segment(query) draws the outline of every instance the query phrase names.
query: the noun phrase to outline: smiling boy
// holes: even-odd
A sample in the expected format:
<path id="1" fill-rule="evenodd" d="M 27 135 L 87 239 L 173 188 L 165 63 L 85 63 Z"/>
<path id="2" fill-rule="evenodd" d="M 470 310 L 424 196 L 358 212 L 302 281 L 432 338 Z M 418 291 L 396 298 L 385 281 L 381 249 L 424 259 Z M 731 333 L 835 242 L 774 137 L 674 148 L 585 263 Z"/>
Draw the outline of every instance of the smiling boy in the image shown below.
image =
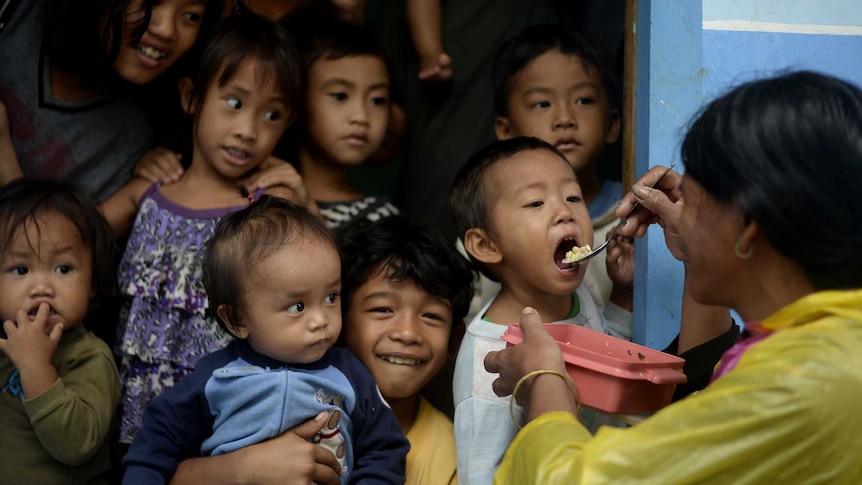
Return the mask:
<path id="1" fill-rule="evenodd" d="M 343 341 L 370 370 L 382 394 L 390 405 L 411 446 L 407 458 L 406 483 L 445 484 L 457 482 L 454 432 L 451 420 L 427 401 L 420 393 L 427 384 L 441 372 L 458 337 L 470 302 L 473 276 L 468 264 L 442 235 L 411 223 L 401 216 L 383 219 L 374 223 L 350 224 L 341 235 L 340 244 L 342 255 L 342 293 L 344 305 Z"/>

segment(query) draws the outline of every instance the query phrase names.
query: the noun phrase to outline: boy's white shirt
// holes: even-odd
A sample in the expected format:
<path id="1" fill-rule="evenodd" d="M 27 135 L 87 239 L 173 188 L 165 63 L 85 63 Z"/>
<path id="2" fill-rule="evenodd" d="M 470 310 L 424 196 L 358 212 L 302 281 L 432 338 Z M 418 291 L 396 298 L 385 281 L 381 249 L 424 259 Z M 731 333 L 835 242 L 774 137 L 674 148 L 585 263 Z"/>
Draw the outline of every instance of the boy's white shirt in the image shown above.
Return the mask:
<path id="1" fill-rule="evenodd" d="M 459 482 L 463 485 L 491 484 L 496 470 L 508 446 L 518 431 L 518 427 L 509 416 L 509 397 L 498 397 L 493 392 L 492 383 L 499 375 L 486 372 L 484 368 L 484 357 L 491 351 L 504 349 L 507 343 L 500 339 L 508 326 L 481 320 L 496 297 L 495 293 L 476 314 L 468 326 L 457 356 L 453 380 L 453 392 L 455 408 L 454 423 L 455 431 Z M 583 284 L 575 291 L 580 301 L 579 315 L 559 322 L 575 324 L 620 337 L 631 339 L 631 313 L 613 304 L 608 305 L 602 313 Z M 523 424 L 524 417 L 522 407 L 515 405 L 515 417 Z M 627 329 L 628 336 L 619 331 Z"/>

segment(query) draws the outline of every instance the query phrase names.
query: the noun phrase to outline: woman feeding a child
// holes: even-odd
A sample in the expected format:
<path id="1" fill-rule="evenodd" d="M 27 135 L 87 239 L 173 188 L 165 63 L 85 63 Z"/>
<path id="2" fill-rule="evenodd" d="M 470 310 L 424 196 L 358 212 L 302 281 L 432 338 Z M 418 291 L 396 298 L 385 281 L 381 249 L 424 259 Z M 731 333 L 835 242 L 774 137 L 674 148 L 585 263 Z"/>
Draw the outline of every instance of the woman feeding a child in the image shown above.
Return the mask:
<path id="1" fill-rule="evenodd" d="M 862 414 L 857 411 L 862 398 L 862 226 L 858 221 L 862 204 L 862 90 L 844 81 L 812 72 L 796 72 L 744 84 L 708 104 L 691 126 L 681 147 L 686 174 L 668 173 L 654 190 L 647 187 L 664 169 L 657 166 L 641 179 L 616 212 L 624 215 L 636 201 L 641 203 L 619 234 L 643 236 L 649 223 L 661 221 L 669 250 L 686 264 L 686 286 L 697 302 L 734 308 L 746 323 L 742 340 L 725 353 L 708 388 L 668 406 L 631 428 L 602 428 L 593 436 L 577 421 L 577 402 L 566 376 L 559 345 L 542 328 L 540 315 L 527 308 L 521 320 L 525 339 L 517 346 L 487 355 L 485 369 L 501 374 L 492 386 L 498 395 L 509 395 L 520 381 L 516 400 L 529 408 L 530 421 L 512 442 L 496 475 L 497 483 L 612 483 L 648 480 L 652 483 L 860 483 L 862 479 Z"/>

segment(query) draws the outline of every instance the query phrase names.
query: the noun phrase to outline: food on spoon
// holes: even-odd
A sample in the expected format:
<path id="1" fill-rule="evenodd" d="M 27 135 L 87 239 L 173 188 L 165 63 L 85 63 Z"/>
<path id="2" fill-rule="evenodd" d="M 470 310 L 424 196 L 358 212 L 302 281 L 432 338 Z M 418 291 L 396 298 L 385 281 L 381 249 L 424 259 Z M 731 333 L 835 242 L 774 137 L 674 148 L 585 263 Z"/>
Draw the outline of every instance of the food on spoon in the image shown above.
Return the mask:
<path id="1" fill-rule="evenodd" d="M 579 261 L 588 255 L 593 252 L 589 244 L 583 246 L 577 247 L 579 246 L 574 247 L 567 252 L 562 262 L 565 263 L 575 263 Z"/>

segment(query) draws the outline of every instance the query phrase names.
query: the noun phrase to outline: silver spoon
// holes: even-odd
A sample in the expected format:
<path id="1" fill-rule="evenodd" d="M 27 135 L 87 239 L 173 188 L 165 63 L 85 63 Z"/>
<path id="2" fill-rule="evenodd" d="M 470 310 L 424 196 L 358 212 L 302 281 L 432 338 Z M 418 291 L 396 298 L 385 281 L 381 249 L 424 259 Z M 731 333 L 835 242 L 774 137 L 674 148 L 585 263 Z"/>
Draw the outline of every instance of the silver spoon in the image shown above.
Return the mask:
<path id="1" fill-rule="evenodd" d="M 568 258 L 564 258 L 562 262 L 568 264 L 579 263 L 595 256 L 601 252 L 607 247 L 611 240 L 613 240 L 618 230 L 625 222 L 628 216 L 640 205 L 639 202 L 636 202 L 629 211 L 614 228 L 610 235 L 604 243 L 590 252 L 576 259 L 570 260 Z M 668 172 L 672 170 L 676 163 L 674 160 L 670 165 L 656 180 L 649 188 L 655 188 L 661 180 Z"/>

